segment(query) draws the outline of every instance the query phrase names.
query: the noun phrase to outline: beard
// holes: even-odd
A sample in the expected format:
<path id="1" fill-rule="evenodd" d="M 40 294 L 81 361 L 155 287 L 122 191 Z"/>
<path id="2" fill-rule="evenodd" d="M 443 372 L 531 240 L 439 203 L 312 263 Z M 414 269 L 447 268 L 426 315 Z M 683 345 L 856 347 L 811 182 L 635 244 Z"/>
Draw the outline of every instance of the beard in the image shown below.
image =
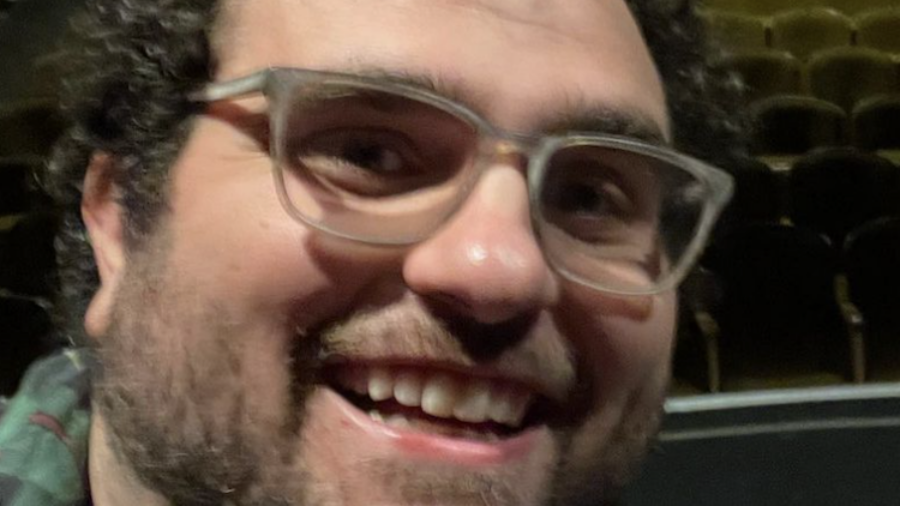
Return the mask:
<path id="1" fill-rule="evenodd" d="M 400 462 L 363 462 L 347 476 L 329 476 L 324 480 L 311 466 L 305 451 L 309 444 L 304 435 L 307 402 L 321 384 L 322 357 L 376 341 L 379 327 L 404 336 L 422 346 L 438 341 L 453 353 L 464 354 L 448 325 L 426 312 L 413 313 L 384 308 L 350 314 L 306 335 L 298 336 L 288 316 L 262 324 L 241 316 L 224 301 L 204 299 L 187 274 L 172 271 L 165 246 L 159 242 L 131 255 L 116 298 L 109 330 L 97 346 L 98 367 L 94 377 L 92 400 L 109 427 L 111 447 L 144 484 L 177 505 L 318 506 L 343 505 L 341 483 L 359 472 L 379 479 L 396 494 L 398 503 L 509 506 L 535 504 L 536 498 L 523 497 L 515 474 L 503 470 L 479 472 Z M 589 428 L 605 426 L 603 409 L 583 409 L 584 416 L 552 428 L 557 450 L 552 474 L 544 482 L 540 504 L 613 505 L 659 427 L 665 385 L 659 384 L 634 392 L 615 424 L 600 431 Z M 533 349 L 535 364 L 550 373 L 567 369 L 559 349 Z M 588 404 L 594 396 L 587 387 L 582 400 Z"/>

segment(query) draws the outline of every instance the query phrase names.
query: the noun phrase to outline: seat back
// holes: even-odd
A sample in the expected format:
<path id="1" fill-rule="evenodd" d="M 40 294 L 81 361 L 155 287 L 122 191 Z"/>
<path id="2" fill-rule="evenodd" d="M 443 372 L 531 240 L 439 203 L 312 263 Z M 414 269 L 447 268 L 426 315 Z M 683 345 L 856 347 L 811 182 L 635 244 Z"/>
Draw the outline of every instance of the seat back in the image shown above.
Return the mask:
<path id="1" fill-rule="evenodd" d="M 900 296 L 897 291 L 900 286 L 900 218 L 885 218 L 867 224 L 854 231 L 849 235 L 844 252 L 844 259 L 850 299 L 860 309 L 865 322 L 867 377 L 873 381 L 900 381 Z"/>
<path id="2" fill-rule="evenodd" d="M 731 171 L 735 181 L 735 193 L 728 211 L 737 223 L 746 224 L 751 223 L 778 222 L 785 213 L 786 207 L 784 200 L 785 189 L 782 178 L 765 164 L 760 162 L 752 162 L 743 167 L 737 168 Z"/>
<path id="3" fill-rule="evenodd" d="M 893 95 L 887 95 L 875 97 L 861 101 L 853 110 L 852 119 L 854 144 L 860 149 L 873 151 L 882 150 L 900 150 L 900 93 Z"/>
<path id="4" fill-rule="evenodd" d="M 897 339 L 900 340 L 900 274 L 900 217 L 887 217 L 867 223 L 852 232 L 848 237 L 844 251 L 844 261 L 851 299 L 861 310 L 869 323 L 877 327 L 889 326 L 897 331 Z"/>
<path id="5" fill-rule="evenodd" d="M 877 9 L 860 13 L 855 19 L 857 30 L 857 45 L 865 46 L 889 53 L 900 54 L 900 7 L 894 6 L 881 9 Z"/>
<path id="6" fill-rule="evenodd" d="M 811 231 L 780 224 L 758 224 L 735 229 L 710 251 L 704 261 L 720 280 L 724 296 L 716 315 L 721 327 L 720 345 L 723 375 L 727 386 L 729 376 L 752 375 L 765 371 L 846 373 L 844 362 L 846 338 L 842 330 L 842 320 L 833 289 L 838 263 L 838 256 L 825 239 Z"/>
<path id="7" fill-rule="evenodd" d="M 802 89 L 802 69 L 800 61 L 792 55 L 783 51 L 765 50 L 743 52 L 728 56 L 723 63 L 727 67 L 733 68 L 740 76 L 746 85 L 746 97 L 750 102 L 776 95 L 790 95 L 799 94 Z"/>
<path id="8" fill-rule="evenodd" d="M 896 214 L 900 203 L 900 170 L 889 161 L 871 153 L 865 153 L 849 148 L 838 148 L 814 152 L 799 160 L 789 174 L 790 216 L 795 224 L 809 228 L 829 237 L 839 247 L 849 231 L 866 222 L 881 216 Z"/>
<path id="9" fill-rule="evenodd" d="M 713 248 L 704 260 L 707 267 L 719 277 L 724 294 L 722 305 L 729 319 L 741 322 L 741 326 L 785 329 L 805 325 L 804 321 L 824 309 L 830 311 L 836 308 L 833 296 L 833 279 L 837 266 L 837 253 L 821 236 L 809 230 L 781 224 L 753 224 L 734 229 Z M 764 332 L 756 336 L 763 338 L 771 333 Z"/>
<path id="10" fill-rule="evenodd" d="M 834 9 L 823 7 L 813 7 L 782 12 L 773 17 L 771 23 L 771 44 L 773 48 L 786 50 L 798 58 L 805 59 L 815 52 L 834 47 L 848 46 L 852 43 L 853 31 L 853 22 L 848 16 Z"/>
<path id="11" fill-rule="evenodd" d="M 808 68 L 810 92 L 817 97 L 835 103 L 849 112 L 862 99 L 882 94 L 891 94 L 898 91 L 898 67 L 889 55 L 869 48 L 855 47 L 835 48 L 816 53 L 809 59 Z"/>
<path id="12" fill-rule="evenodd" d="M 741 51 L 765 49 L 767 43 L 767 30 L 763 18 L 748 14 L 731 11 L 709 11 L 703 15 L 712 40 L 728 50 L 737 52 Z"/>
<path id="13" fill-rule="evenodd" d="M 851 16 L 869 10 L 896 6 L 896 0 L 867 0 L 863 1 L 857 0 L 814 0 L 817 4 L 833 8 Z"/>
<path id="14" fill-rule="evenodd" d="M 754 153 L 758 155 L 801 155 L 815 148 L 840 146 L 847 144 L 848 134 L 848 115 L 843 109 L 832 103 L 810 97 L 798 96 L 777 96 L 763 99 L 753 104 L 751 111 L 753 119 L 752 141 L 751 145 Z"/>

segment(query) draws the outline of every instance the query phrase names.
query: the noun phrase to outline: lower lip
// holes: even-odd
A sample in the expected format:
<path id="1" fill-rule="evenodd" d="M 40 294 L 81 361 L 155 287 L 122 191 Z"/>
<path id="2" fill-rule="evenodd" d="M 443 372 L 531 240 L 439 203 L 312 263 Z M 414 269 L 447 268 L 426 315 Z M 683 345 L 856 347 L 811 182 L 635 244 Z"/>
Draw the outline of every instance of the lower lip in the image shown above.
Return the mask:
<path id="1" fill-rule="evenodd" d="M 467 440 L 397 428 L 375 421 L 333 390 L 323 387 L 317 394 L 322 395 L 320 407 L 329 414 L 328 418 L 337 417 L 344 436 L 352 439 L 361 438 L 357 442 L 375 447 L 385 446 L 407 458 L 477 467 L 502 465 L 525 458 L 533 453 L 537 448 L 542 434 L 549 432 L 544 426 L 526 430 L 512 437 L 489 442 Z"/>

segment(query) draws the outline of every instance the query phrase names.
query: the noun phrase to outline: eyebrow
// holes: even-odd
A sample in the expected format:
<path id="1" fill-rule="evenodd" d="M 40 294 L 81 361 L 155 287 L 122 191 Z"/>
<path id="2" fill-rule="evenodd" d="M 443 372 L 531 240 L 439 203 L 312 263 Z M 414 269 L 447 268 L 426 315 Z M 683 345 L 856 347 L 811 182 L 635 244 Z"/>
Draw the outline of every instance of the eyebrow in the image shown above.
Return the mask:
<path id="1" fill-rule="evenodd" d="M 553 113 L 549 119 L 541 122 L 536 130 L 542 134 L 584 133 L 612 135 L 630 138 L 657 145 L 668 145 L 667 137 L 662 128 L 649 114 L 633 107 L 618 106 L 610 104 L 589 104 L 582 100 L 568 100 L 564 110 Z M 382 80 L 402 85 L 419 88 L 458 103 L 473 111 L 484 111 L 489 100 L 486 95 L 465 87 L 454 81 L 442 80 L 430 74 L 410 71 L 387 69 L 380 67 L 363 67 L 350 70 L 353 75 Z"/>
<path id="2" fill-rule="evenodd" d="M 635 108 L 604 105 L 583 105 L 569 108 L 557 114 L 549 121 L 544 124 L 541 130 L 547 133 L 599 133 L 630 138 L 657 145 L 665 145 L 669 143 L 661 126 L 648 114 Z"/>
<path id="3" fill-rule="evenodd" d="M 487 103 L 487 97 L 477 93 L 473 90 L 465 88 L 460 84 L 452 81 L 440 79 L 430 74 L 410 71 L 387 69 L 379 67 L 363 67 L 351 69 L 349 73 L 357 76 L 390 82 L 396 84 L 412 87 L 419 88 L 462 105 L 474 111 L 481 109 L 483 105 Z"/>

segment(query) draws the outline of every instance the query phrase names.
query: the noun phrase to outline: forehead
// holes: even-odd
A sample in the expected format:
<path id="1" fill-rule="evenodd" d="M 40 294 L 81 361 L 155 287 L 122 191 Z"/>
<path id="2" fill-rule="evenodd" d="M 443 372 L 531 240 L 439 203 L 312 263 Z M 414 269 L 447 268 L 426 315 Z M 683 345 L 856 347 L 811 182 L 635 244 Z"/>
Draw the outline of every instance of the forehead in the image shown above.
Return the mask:
<path id="1" fill-rule="evenodd" d="M 639 30 L 624 0 L 246 0 L 227 4 L 217 46 L 220 65 L 218 80 L 239 77 L 272 65 L 349 72 L 378 69 L 391 73 L 423 75 L 456 91 L 461 90 L 484 116 L 505 128 L 524 131 L 562 109 L 611 106 L 642 113 L 667 131 L 667 119 L 663 87 Z"/>

